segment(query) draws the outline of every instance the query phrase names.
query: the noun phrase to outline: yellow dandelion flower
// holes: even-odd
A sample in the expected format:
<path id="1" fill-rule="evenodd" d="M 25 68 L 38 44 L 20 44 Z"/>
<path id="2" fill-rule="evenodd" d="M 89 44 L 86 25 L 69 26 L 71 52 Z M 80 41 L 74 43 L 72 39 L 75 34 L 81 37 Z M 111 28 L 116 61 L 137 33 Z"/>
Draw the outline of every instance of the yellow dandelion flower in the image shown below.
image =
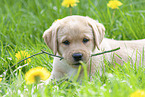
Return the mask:
<path id="1" fill-rule="evenodd" d="M 0 83 L 2 80 L 2 78 L 0 78 Z"/>
<path id="2" fill-rule="evenodd" d="M 118 6 L 124 5 L 119 1 L 117 0 L 113 0 L 109 1 L 110 2 L 106 5 L 109 7 L 113 9 L 118 9 Z"/>
<path id="3" fill-rule="evenodd" d="M 15 54 L 15 56 L 17 59 L 17 61 L 20 61 L 24 59 L 25 58 L 30 56 L 31 55 L 27 53 L 29 52 L 23 51 L 17 51 L 19 52 Z M 28 63 L 32 60 L 30 58 L 26 60 L 25 59 L 24 63 Z"/>
<path id="4" fill-rule="evenodd" d="M 79 3 L 79 0 L 63 0 L 62 5 L 62 6 L 67 7 L 72 7 L 78 5 L 75 3 Z"/>
<path id="5" fill-rule="evenodd" d="M 35 67 L 37 68 L 33 68 L 28 71 L 25 75 L 26 84 L 30 84 L 37 83 L 41 80 L 45 81 L 46 80 L 50 77 L 50 72 L 46 70 L 48 69 L 41 67 Z"/>
<path id="6" fill-rule="evenodd" d="M 129 96 L 131 97 L 145 97 L 145 91 L 143 90 L 138 90 L 136 91 Z"/>

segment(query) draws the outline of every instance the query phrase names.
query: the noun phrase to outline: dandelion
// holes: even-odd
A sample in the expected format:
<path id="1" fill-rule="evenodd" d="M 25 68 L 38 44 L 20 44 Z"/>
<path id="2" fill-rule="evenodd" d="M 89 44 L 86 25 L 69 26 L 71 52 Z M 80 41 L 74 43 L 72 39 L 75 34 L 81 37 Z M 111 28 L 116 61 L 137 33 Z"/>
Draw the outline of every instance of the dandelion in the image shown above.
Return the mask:
<path id="1" fill-rule="evenodd" d="M 69 7 L 70 11 L 70 15 L 72 15 L 72 7 L 76 6 L 77 4 L 78 2 L 79 4 L 79 0 L 63 0 L 62 5 L 62 6 L 67 7 Z"/>
<path id="2" fill-rule="evenodd" d="M 41 80 L 45 81 L 46 80 L 50 77 L 50 72 L 46 70 L 48 69 L 41 67 L 35 67 L 37 68 L 33 68 L 28 71 L 25 75 L 26 84 L 30 84 L 37 83 Z"/>
<path id="3" fill-rule="evenodd" d="M 30 56 L 31 55 L 27 53 L 29 52 L 23 51 L 17 51 L 19 52 L 15 54 L 15 56 L 17 59 L 19 61 L 25 58 Z M 24 63 L 28 63 L 32 60 L 30 58 L 26 60 L 25 59 Z"/>
<path id="4" fill-rule="evenodd" d="M 109 1 L 110 2 L 106 5 L 109 7 L 113 9 L 118 9 L 118 6 L 124 5 L 119 1 L 117 0 L 113 0 Z"/>
<path id="5" fill-rule="evenodd" d="M 129 96 L 131 97 L 145 97 L 145 91 L 143 90 L 138 90 L 136 91 Z"/>
<path id="6" fill-rule="evenodd" d="M 2 78 L 0 78 L 0 83 L 2 80 Z"/>
<path id="7" fill-rule="evenodd" d="M 76 3 L 79 3 L 79 0 L 63 0 L 62 5 L 62 6 L 67 7 L 73 7 L 77 5 Z"/>

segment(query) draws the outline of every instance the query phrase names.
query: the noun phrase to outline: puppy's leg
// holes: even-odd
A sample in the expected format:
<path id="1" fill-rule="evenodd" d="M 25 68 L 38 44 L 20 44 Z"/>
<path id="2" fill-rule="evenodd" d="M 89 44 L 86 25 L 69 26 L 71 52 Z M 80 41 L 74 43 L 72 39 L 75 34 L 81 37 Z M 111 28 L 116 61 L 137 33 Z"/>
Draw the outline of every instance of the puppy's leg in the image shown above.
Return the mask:
<path id="1" fill-rule="evenodd" d="M 53 68 L 51 74 L 51 75 L 47 81 L 45 82 L 48 83 L 53 80 L 56 81 L 58 81 L 66 78 L 68 70 L 70 70 L 70 68 L 68 64 L 63 60 L 61 60 L 58 58 L 54 58 L 53 65 L 52 64 Z"/>
<path id="2" fill-rule="evenodd" d="M 57 71 L 53 71 L 52 70 L 51 75 L 48 79 L 48 81 L 47 79 L 45 83 L 48 84 L 53 80 L 58 81 L 64 77 L 64 74 L 61 72 Z"/>

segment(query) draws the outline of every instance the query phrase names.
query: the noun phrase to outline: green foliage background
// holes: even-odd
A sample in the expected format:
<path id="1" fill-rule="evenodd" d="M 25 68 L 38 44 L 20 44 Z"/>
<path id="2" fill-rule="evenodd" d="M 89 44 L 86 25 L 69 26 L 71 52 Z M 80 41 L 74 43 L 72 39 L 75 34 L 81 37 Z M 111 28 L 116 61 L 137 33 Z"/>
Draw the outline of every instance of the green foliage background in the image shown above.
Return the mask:
<path id="1" fill-rule="evenodd" d="M 26 86 L 30 92 L 25 93 L 24 89 L 25 83 L 23 76 L 26 71 L 33 67 L 40 66 L 46 67 L 50 71 L 52 70 L 52 66 L 53 58 L 49 57 L 46 55 L 41 55 L 31 58 L 31 63 L 25 67 L 21 68 L 23 72 L 18 76 L 19 73 L 17 69 L 19 66 L 23 66 L 25 64 L 18 64 L 13 68 L 9 68 L 17 63 L 15 55 L 18 51 L 25 50 L 31 55 L 40 52 L 42 49 L 52 53 L 47 47 L 42 37 L 44 31 L 49 28 L 55 19 L 60 19 L 64 17 L 69 16 L 69 9 L 62 6 L 61 5 L 62 0 L 0 0 L 0 74 L 3 78 L 3 80 L 0 84 L 1 92 L 0 90 L 0 95 L 13 96 L 18 95 L 17 96 L 21 95 L 17 93 L 18 90 L 22 91 L 22 94 L 26 94 L 26 96 L 34 95 L 41 96 L 50 96 L 48 95 L 55 96 L 85 96 L 92 95 L 90 96 L 115 97 L 126 97 L 132 92 L 138 89 L 145 89 L 144 74 L 145 70 L 141 66 L 140 68 L 130 67 L 130 63 L 127 63 L 123 66 L 119 66 L 115 69 L 113 66 L 109 67 L 107 66 L 106 72 L 111 73 L 114 77 L 109 80 L 108 74 L 106 73 L 102 76 L 96 76 L 93 82 L 86 83 L 80 86 L 79 84 L 75 83 L 73 88 L 68 86 L 67 82 L 60 85 L 55 85 L 45 86 L 41 92 L 39 89 L 34 89 L 35 91 L 32 95 L 30 90 L 34 88 L 32 84 L 32 86 Z M 113 10 L 107 7 L 108 0 L 80 0 L 77 6 L 73 8 L 73 15 L 77 15 L 88 16 L 100 22 L 104 25 L 106 29 L 106 33 L 105 37 L 110 38 L 121 40 L 126 40 L 141 39 L 145 38 L 145 0 L 120 0 L 123 4 L 119 9 Z M 101 87 L 106 90 L 100 90 Z M 2 73 L 6 71 L 6 75 Z M 16 91 L 12 89 L 17 88 Z M 12 71 L 16 70 L 16 72 Z M 11 92 L 8 91 L 11 90 Z"/>

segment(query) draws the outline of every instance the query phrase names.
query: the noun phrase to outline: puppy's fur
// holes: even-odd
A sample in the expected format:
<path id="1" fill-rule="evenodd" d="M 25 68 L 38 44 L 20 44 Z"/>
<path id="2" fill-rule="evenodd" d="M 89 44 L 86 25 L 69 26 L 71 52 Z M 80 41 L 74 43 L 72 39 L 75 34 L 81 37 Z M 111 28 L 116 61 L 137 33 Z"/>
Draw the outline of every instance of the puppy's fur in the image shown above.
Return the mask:
<path id="1" fill-rule="evenodd" d="M 69 16 L 64 18 L 53 23 L 51 27 L 45 31 L 43 36 L 44 40 L 47 45 L 54 53 L 55 54 L 64 57 L 64 58 L 65 59 L 61 60 L 60 59 L 55 57 L 54 60 L 53 64 L 53 68 L 50 79 L 54 79 L 58 80 L 66 76 L 66 77 L 71 78 L 77 74 L 79 66 L 83 66 L 79 62 L 82 61 L 87 64 L 86 65 L 89 74 L 90 66 L 91 65 L 91 73 L 91 74 L 95 73 L 98 69 L 99 70 L 103 63 L 104 59 L 108 60 L 112 64 L 118 63 L 119 64 L 124 64 L 124 62 L 130 61 L 133 65 L 136 61 L 138 65 L 140 61 L 140 59 L 144 61 L 145 57 L 144 55 L 143 57 L 143 51 L 145 56 L 145 39 L 141 40 L 123 41 L 119 41 L 111 39 L 104 38 L 105 30 L 104 26 L 96 21 L 88 17 L 80 16 Z M 102 55 L 92 57 L 92 64 L 91 64 L 90 63 L 90 58 L 91 54 L 95 54 L 106 50 L 110 50 L 118 47 L 122 48 L 121 49 L 115 52 L 109 53 Z M 82 68 L 79 75 L 78 80 L 80 80 L 83 75 L 83 68 Z M 141 64 L 145 64 L 145 63 L 141 63 Z"/>

